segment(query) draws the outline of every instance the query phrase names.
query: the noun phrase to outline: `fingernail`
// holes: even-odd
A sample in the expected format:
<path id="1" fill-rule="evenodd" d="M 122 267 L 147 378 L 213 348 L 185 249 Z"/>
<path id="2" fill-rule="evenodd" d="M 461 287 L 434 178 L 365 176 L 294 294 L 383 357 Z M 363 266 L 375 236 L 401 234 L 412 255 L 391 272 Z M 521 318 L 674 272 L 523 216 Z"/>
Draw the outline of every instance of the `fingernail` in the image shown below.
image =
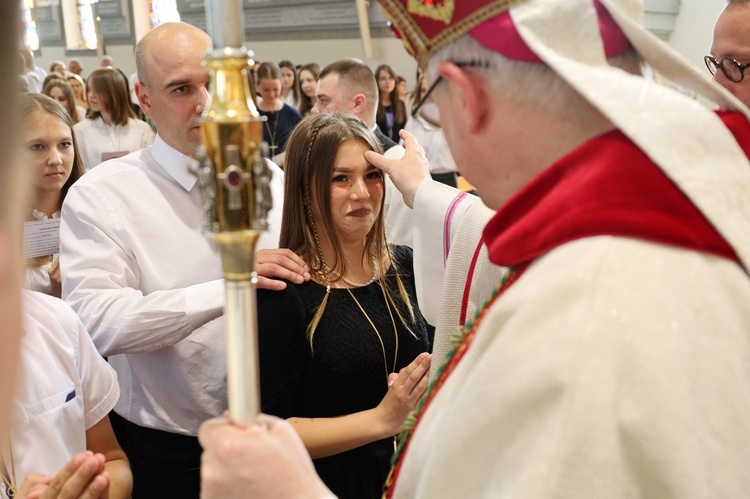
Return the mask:
<path id="1" fill-rule="evenodd" d="M 91 461 L 93 460 L 87 459 L 85 463 L 84 462 L 84 467 L 86 471 L 93 471 L 95 466 L 95 463 Z"/>
<path id="2" fill-rule="evenodd" d="M 304 278 L 303 276 L 297 275 L 295 280 L 299 283 L 300 283 L 304 282 Z"/>
<path id="3" fill-rule="evenodd" d="M 305 272 L 304 277 L 304 278 L 309 280 L 311 277 L 309 272 Z"/>

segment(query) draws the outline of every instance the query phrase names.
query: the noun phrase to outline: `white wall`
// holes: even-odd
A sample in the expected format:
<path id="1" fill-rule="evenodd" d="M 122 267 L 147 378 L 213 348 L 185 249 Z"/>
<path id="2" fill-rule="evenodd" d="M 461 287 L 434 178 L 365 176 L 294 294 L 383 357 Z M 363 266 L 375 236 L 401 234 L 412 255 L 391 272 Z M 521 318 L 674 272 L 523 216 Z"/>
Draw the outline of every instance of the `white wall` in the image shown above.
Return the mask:
<path id="1" fill-rule="evenodd" d="M 726 0 L 682 0 L 682 5 L 676 21 L 675 29 L 669 39 L 669 44 L 701 69 L 706 69 L 702 58 L 708 54 L 711 45 L 715 21 L 726 4 Z"/>

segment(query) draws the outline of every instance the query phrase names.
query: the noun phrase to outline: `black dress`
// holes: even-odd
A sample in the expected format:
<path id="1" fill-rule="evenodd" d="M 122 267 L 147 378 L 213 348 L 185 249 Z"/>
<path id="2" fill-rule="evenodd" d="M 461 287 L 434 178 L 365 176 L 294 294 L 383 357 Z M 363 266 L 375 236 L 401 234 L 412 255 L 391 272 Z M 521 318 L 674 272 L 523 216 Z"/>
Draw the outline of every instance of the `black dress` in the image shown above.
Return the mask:
<path id="1" fill-rule="evenodd" d="M 406 110 L 405 103 L 399 99 L 396 104 L 402 111 L 404 118 L 402 122 L 397 122 L 395 116 L 395 110 L 394 105 L 384 106 L 382 116 L 379 115 L 376 124 L 385 135 L 397 143 L 400 141 L 400 131 L 405 126 L 406 118 Z"/>
<path id="2" fill-rule="evenodd" d="M 347 290 L 332 288 L 325 311 L 316 330 L 312 351 L 306 337 L 306 329 L 326 293 L 325 286 L 310 281 L 301 285 L 288 284 L 286 290 L 278 292 L 263 290 L 258 291 L 262 411 L 281 417 L 335 417 L 371 409 L 378 405 L 387 392 L 387 382 L 381 344 L 372 327 Z M 380 498 L 394 448 L 391 437 L 337 455 L 314 460 L 317 472 L 329 488 L 340 498 Z M 415 312 L 416 320 L 411 333 L 403 326 L 394 312 L 399 341 L 395 372 L 411 363 L 418 354 L 429 349 L 424 320 L 416 307 L 411 248 L 395 246 L 393 250 L 396 265 Z M 388 372 L 392 371 L 395 349 L 393 325 L 379 284 L 375 282 L 363 287 L 350 289 L 378 330 L 385 346 Z M 392 296 L 399 296 L 393 266 L 386 274 L 386 282 Z M 409 317 L 404 308 L 402 314 Z"/>

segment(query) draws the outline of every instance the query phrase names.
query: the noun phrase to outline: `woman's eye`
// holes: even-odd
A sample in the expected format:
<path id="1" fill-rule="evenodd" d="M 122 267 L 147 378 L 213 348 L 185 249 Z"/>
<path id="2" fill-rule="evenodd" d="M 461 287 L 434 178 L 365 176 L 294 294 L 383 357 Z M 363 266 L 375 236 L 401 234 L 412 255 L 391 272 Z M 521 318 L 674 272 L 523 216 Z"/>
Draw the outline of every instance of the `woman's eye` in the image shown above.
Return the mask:
<path id="1" fill-rule="evenodd" d="M 43 150 L 44 146 L 40 144 L 34 144 L 30 146 L 30 149 L 33 151 L 39 151 Z"/>
<path id="2" fill-rule="evenodd" d="M 345 182 L 347 181 L 347 177 L 343 175 L 337 175 L 339 176 L 335 176 L 332 180 L 334 182 Z"/>
<path id="3" fill-rule="evenodd" d="M 378 179 L 378 180 L 383 178 L 383 175 L 381 171 L 373 171 L 367 174 L 367 176 L 368 179 Z"/>
<path id="4" fill-rule="evenodd" d="M 65 142 L 60 143 L 60 147 L 68 149 L 67 148 L 73 147 L 72 146 L 72 142 L 67 141 L 63 141 Z"/>

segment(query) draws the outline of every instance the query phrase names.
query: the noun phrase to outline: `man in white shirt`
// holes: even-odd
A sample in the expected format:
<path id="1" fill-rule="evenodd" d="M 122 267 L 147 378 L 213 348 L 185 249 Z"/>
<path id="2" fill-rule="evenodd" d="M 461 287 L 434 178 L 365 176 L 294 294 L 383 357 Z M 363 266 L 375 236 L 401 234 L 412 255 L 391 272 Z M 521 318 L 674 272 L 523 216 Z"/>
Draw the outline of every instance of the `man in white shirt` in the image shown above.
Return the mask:
<path id="1" fill-rule="evenodd" d="M 202 201 L 193 170 L 200 141 L 200 116 L 207 104 L 209 75 L 200 62 L 211 43 L 205 32 L 184 23 L 165 23 L 152 31 L 137 44 L 136 61 L 139 78 L 136 90 L 143 112 L 155 121 L 159 132 L 152 147 L 100 165 L 69 191 L 62 211 L 61 248 L 63 295 L 81 317 L 101 354 L 108 357 L 118 374 L 122 395 L 114 410 L 127 420 L 128 438 L 124 446 L 131 461 L 134 477 L 134 497 L 198 497 L 200 448 L 195 437 L 199 423 L 227 408 L 225 351 L 224 290 L 218 246 L 202 234 Z M 287 250 L 277 250 L 283 191 L 282 172 L 277 168 L 271 185 L 275 208 L 271 212 L 273 231 L 261 236 L 255 261 L 261 287 L 280 289 L 286 285 L 270 276 L 301 283 L 309 277 L 301 259 Z"/>
<path id="2" fill-rule="evenodd" d="M 29 87 L 29 92 L 40 92 L 44 89 L 41 88 L 44 81 L 48 74 L 46 70 L 36 65 L 32 48 L 26 47 L 21 51 L 24 58 L 25 68 L 27 78 L 30 82 Z M 37 88 L 31 88 L 34 84 Z"/>

